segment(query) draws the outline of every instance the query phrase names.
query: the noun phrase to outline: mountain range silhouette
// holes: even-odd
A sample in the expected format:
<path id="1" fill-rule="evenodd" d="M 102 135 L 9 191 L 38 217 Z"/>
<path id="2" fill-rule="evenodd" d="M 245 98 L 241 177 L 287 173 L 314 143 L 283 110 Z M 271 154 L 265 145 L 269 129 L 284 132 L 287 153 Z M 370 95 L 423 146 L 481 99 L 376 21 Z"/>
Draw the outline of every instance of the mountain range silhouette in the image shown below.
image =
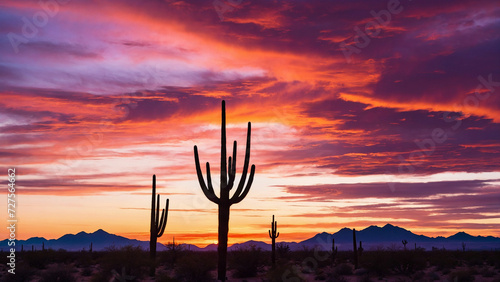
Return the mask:
<path id="1" fill-rule="evenodd" d="M 422 235 L 417 235 L 408 230 L 387 223 L 384 227 L 372 226 L 355 232 L 358 242 L 362 240 L 365 250 L 371 250 L 384 248 L 403 249 L 402 240 L 408 240 L 407 248 L 412 250 L 415 246 L 429 250 L 433 248 L 452 250 L 462 249 L 462 242 L 466 243 L 466 250 L 500 250 L 500 238 L 491 236 L 472 236 L 464 232 L 460 232 L 448 237 L 429 237 Z M 76 234 L 67 234 L 57 239 L 46 239 L 42 237 L 33 237 L 29 239 L 16 241 L 17 252 L 24 245 L 24 251 L 30 251 L 32 246 L 41 251 L 43 242 L 46 249 L 77 251 L 88 250 L 91 242 L 95 251 L 101 251 L 113 246 L 117 248 L 128 245 L 139 246 L 145 250 L 149 249 L 149 241 L 142 241 L 112 234 L 100 229 L 92 233 L 80 232 Z M 300 250 L 304 248 L 311 248 L 318 247 L 322 250 L 331 250 L 332 239 L 335 238 L 335 243 L 339 250 L 347 251 L 352 249 L 352 229 L 344 228 L 333 234 L 325 232 L 317 234 L 313 237 L 300 242 L 276 242 L 288 244 L 291 250 Z M 230 246 L 229 250 L 248 247 L 253 245 L 264 250 L 270 250 L 271 246 L 266 242 L 252 240 L 242 243 L 238 243 Z M 210 244 L 203 248 L 190 244 L 180 244 L 183 248 L 195 251 L 217 251 L 217 244 Z M 7 244 L 8 239 L 1 241 L 1 250 L 6 251 L 10 248 Z M 157 251 L 167 250 L 165 244 L 157 243 Z"/>

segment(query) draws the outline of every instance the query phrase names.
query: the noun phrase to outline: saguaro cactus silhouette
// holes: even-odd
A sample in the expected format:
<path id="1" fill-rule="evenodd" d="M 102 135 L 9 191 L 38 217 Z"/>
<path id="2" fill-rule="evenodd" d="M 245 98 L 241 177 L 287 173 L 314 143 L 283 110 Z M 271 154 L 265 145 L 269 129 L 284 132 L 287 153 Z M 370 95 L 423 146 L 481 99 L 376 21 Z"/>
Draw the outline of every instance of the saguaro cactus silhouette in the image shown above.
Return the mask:
<path id="1" fill-rule="evenodd" d="M 335 246 L 335 240 L 336 239 L 332 238 L 332 255 L 331 253 L 332 261 L 332 265 L 334 265 L 336 256 L 338 252 L 338 247 Z"/>
<path id="2" fill-rule="evenodd" d="M 272 263 L 273 267 L 275 266 L 275 262 L 276 258 L 275 253 L 275 239 L 279 237 L 279 232 L 277 232 L 277 221 L 274 220 L 274 216 L 273 214 L 271 225 L 271 230 L 267 231 L 269 232 L 269 235 L 272 240 Z"/>
<path id="3" fill-rule="evenodd" d="M 167 221 L 169 204 L 169 199 L 166 200 L 166 205 L 162 212 L 160 218 L 160 195 L 156 195 L 156 177 L 157 176 L 153 175 L 152 192 L 151 214 L 150 235 L 150 254 L 151 262 L 150 275 L 153 276 L 155 275 L 156 246 L 157 242 L 157 238 L 160 238 L 164 233 Z"/>
<path id="4" fill-rule="evenodd" d="M 356 270 L 358 267 L 358 253 L 357 249 L 356 234 L 355 227 L 353 230 L 353 243 L 354 259 L 354 266 Z"/>
<path id="5" fill-rule="evenodd" d="M 226 128 L 225 105 L 225 101 L 222 101 L 221 141 L 220 183 L 220 196 L 216 197 L 212 184 L 209 161 L 206 164 L 207 180 L 206 184 L 201 170 L 198 153 L 197 146 L 194 146 L 194 150 L 195 164 L 198 178 L 202 191 L 208 199 L 218 205 L 218 220 L 219 224 L 218 231 L 218 279 L 222 281 L 226 280 L 227 243 L 228 237 L 230 209 L 231 205 L 241 202 L 249 192 L 254 177 L 255 169 L 255 165 L 252 165 L 248 180 L 245 186 L 250 157 L 251 123 L 248 123 L 246 150 L 244 164 L 241 178 L 237 188 L 232 197 L 230 197 L 230 191 L 233 187 L 236 174 L 236 164 L 237 144 L 234 140 L 233 149 L 233 156 L 228 158 L 228 166 L 226 163 Z"/>

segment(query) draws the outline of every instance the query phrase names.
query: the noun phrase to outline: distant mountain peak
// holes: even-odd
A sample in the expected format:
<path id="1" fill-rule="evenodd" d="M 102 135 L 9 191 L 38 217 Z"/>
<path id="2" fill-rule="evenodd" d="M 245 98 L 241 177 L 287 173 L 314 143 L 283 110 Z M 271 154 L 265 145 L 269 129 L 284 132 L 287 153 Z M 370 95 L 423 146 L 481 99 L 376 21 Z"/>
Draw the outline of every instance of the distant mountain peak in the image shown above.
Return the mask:
<path id="1" fill-rule="evenodd" d="M 93 234 L 111 234 L 107 232 L 102 229 L 100 229 L 96 230 Z"/>

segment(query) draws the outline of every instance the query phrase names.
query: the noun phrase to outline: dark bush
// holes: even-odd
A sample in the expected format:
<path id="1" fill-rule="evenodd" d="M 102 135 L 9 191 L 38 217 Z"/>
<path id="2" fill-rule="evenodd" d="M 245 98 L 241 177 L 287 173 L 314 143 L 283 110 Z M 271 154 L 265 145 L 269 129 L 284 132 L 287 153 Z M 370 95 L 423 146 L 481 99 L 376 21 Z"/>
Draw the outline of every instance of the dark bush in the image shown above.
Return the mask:
<path id="1" fill-rule="evenodd" d="M 186 252 L 178 261 L 175 268 L 176 272 L 176 278 L 181 281 L 211 281 L 212 279 L 210 271 L 215 269 L 217 260 L 216 252 Z"/>
<path id="2" fill-rule="evenodd" d="M 460 271 L 456 271 L 451 273 L 449 277 L 451 281 L 458 282 L 469 282 L 474 281 L 474 276 L 470 273 L 471 272 L 466 270 L 462 270 Z"/>
<path id="3" fill-rule="evenodd" d="M 41 279 L 38 281 L 43 282 L 71 282 L 76 281 L 75 277 L 73 276 L 71 267 L 70 267 L 66 265 L 59 264 L 57 265 L 52 267 L 42 272 Z"/>
<path id="4" fill-rule="evenodd" d="M 230 252 L 228 257 L 229 259 L 229 267 L 235 270 L 234 276 L 236 277 L 242 278 L 247 277 L 252 277 L 256 276 L 259 268 L 262 264 L 262 258 L 263 254 L 260 248 L 257 248 L 254 244 L 249 247 L 245 248 L 238 248 Z"/>
<path id="5" fill-rule="evenodd" d="M 101 256 L 98 260 L 100 267 L 100 271 L 98 275 L 94 278 L 98 280 L 100 276 L 108 279 L 108 280 L 114 276 L 123 276 L 134 277 L 135 279 L 139 279 L 143 277 L 148 273 L 148 269 L 150 262 L 149 257 L 149 253 L 136 246 L 126 246 L 119 248 L 111 247 L 102 252 Z"/>

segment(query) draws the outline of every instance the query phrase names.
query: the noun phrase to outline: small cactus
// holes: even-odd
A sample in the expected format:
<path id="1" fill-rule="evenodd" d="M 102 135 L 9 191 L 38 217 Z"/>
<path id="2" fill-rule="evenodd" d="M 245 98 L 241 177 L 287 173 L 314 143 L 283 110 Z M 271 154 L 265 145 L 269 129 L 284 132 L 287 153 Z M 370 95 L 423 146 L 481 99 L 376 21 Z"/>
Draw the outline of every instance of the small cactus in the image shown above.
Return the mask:
<path id="1" fill-rule="evenodd" d="M 356 234 L 355 227 L 353 230 L 353 242 L 354 258 L 354 266 L 356 270 L 358 267 L 358 253 L 357 249 Z"/>
<path id="2" fill-rule="evenodd" d="M 157 238 L 160 238 L 164 233 L 167 221 L 169 204 L 169 199 L 166 200 L 166 205 L 162 212 L 160 218 L 160 195 L 156 195 L 156 177 L 157 176 L 153 175 L 152 192 L 152 196 L 150 226 L 150 256 L 152 264 L 150 270 L 150 275 L 153 276 L 155 275 L 156 251 Z"/>
<path id="3" fill-rule="evenodd" d="M 406 240 L 402 240 L 402 244 L 404 245 L 404 250 L 406 250 L 406 246 L 408 243 L 408 241 Z"/>
<path id="4" fill-rule="evenodd" d="M 463 252 L 465 252 L 466 244 L 465 242 L 462 242 L 462 246 Z"/>
<path id="5" fill-rule="evenodd" d="M 332 264 L 334 264 L 336 256 L 337 256 L 338 251 L 338 247 L 335 246 L 335 240 L 333 237 L 332 242 L 332 255 L 331 253 L 332 260 Z"/>
<path id="6" fill-rule="evenodd" d="M 362 241 L 360 241 L 359 244 L 358 252 L 359 256 L 361 256 L 364 249 L 363 249 L 362 245 Z"/>
<path id="7" fill-rule="evenodd" d="M 89 251 L 91 254 L 93 250 L 93 246 L 92 242 L 90 244 Z"/>
<path id="8" fill-rule="evenodd" d="M 43 243 L 42 241 L 42 251 L 45 251 L 44 241 Z"/>
<path id="9" fill-rule="evenodd" d="M 272 229 L 268 231 L 269 233 L 269 235 L 272 240 L 272 262 L 273 268 L 275 265 L 276 256 L 275 254 L 276 250 L 275 249 L 275 239 L 279 237 L 279 232 L 277 232 L 277 221 L 274 220 L 274 214 L 272 217 L 271 228 Z"/>

